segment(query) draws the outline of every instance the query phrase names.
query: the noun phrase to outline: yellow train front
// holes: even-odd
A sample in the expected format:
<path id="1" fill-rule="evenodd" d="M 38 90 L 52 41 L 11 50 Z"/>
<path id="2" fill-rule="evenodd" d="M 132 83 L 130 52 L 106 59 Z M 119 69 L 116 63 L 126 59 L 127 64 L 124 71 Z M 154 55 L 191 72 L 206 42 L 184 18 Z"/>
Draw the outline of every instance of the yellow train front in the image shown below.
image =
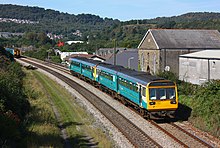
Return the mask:
<path id="1" fill-rule="evenodd" d="M 150 113 L 151 118 L 158 117 L 166 117 L 164 116 L 174 117 L 174 114 L 176 110 L 178 107 L 178 100 L 177 87 L 175 83 L 168 80 L 156 80 L 158 81 L 153 81 L 149 83 L 148 84 L 146 87 L 146 95 L 147 109 L 148 113 Z"/>
<path id="2" fill-rule="evenodd" d="M 21 50 L 16 48 L 14 50 L 14 56 L 15 58 L 19 58 L 21 55 Z"/>

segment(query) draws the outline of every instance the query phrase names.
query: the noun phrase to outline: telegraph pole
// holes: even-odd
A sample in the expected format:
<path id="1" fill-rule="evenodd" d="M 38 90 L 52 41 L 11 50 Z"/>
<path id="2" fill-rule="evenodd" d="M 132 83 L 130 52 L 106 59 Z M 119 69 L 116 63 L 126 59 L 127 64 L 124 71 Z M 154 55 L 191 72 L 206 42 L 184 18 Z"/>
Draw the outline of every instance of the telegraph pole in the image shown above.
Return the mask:
<path id="1" fill-rule="evenodd" d="M 113 62 L 115 66 L 116 64 L 116 39 L 114 39 L 114 54 L 113 52 L 114 56 L 114 62 Z"/>

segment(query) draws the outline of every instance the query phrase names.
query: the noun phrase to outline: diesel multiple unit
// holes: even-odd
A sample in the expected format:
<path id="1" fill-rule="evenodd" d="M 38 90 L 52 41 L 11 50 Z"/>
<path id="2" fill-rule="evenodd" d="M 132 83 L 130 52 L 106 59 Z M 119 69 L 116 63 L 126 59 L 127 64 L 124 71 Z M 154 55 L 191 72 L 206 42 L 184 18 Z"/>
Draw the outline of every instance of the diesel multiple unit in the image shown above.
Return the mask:
<path id="1" fill-rule="evenodd" d="M 164 117 L 166 116 L 173 117 L 174 113 L 178 106 L 177 88 L 175 83 L 169 80 L 165 80 L 165 79 L 150 75 L 144 72 L 141 72 L 125 68 L 121 66 L 112 65 L 100 62 L 93 60 L 80 57 L 76 57 L 74 58 L 70 58 L 70 66 L 69 66 L 71 73 L 90 82 L 95 86 L 107 92 L 112 96 L 120 100 L 126 105 L 130 105 L 140 112 L 141 115 L 145 117 Z"/>

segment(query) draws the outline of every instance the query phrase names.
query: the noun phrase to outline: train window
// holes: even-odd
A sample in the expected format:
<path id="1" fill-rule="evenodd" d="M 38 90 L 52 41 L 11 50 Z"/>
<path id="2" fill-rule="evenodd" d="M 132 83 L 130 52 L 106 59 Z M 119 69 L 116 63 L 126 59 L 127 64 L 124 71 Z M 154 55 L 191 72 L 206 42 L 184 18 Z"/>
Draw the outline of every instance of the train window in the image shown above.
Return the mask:
<path id="1" fill-rule="evenodd" d="M 82 64 L 82 69 L 84 69 L 88 71 L 91 71 L 91 67 L 86 65 Z"/>
<path id="2" fill-rule="evenodd" d="M 170 99 L 175 99 L 175 89 L 173 88 L 168 88 L 167 90 L 166 88 L 167 94 L 167 98 Z"/>
<path id="3" fill-rule="evenodd" d="M 149 89 L 150 93 L 149 96 L 150 94 L 150 100 L 160 100 L 171 99 L 175 99 L 175 89 L 173 88 L 151 88 Z"/>
<path id="4" fill-rule="evenodd" d="M 152 88 L 150 90 L 150 100 L 156 100 L 156 89 Z"/>
<path id="5" fill-rule="evenodd" d="M 142 87 L 142 92 L 141 90 L 142 96 L 146 97 L 146 88 L 144 87 Z"/>
<path id="6" fill-rule="evenodd" d="M 158 97 L 161 101 L 162 100 L 166 99 L 166 90 L 164 89 L 158 89 Z"/>
<path id="7" fill-rule="evenodd" d="M 80 67 L 80 63 L 73 61 L 72 60 L 71 65 L 73 65 L 79 67 Z"/>
<path id="8" fill-rule="evenodd" d="M 100 71 L 100 75 L 105 78 L 110 80 L 113 81 L 113 75 L 105 72 L 104 71 Z"/>

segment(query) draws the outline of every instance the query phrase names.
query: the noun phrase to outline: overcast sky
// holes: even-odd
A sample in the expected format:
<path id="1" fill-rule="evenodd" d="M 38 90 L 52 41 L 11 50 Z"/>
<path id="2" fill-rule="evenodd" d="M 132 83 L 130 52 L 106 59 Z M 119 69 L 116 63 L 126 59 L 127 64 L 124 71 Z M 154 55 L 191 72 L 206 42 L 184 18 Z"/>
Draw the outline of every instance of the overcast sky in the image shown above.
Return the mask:
<path id="1" fill-rule="evenodd" d="M 26 6 L 37 6 L 42 8 L 49 9 L 57 10 L 61 12 L 66 12 L 70 14 L 76 14 L 74 15 L 85 13 L 91 14 L 98 15 L 103 18 L 106 17 L 116 19 L 123 21 L 134 19 L 147 19 L 166 16 L 175 16 L 190 12 L 220 12 L 220 0 L 0 0 L 0 4 L 14 4 Z"/>

